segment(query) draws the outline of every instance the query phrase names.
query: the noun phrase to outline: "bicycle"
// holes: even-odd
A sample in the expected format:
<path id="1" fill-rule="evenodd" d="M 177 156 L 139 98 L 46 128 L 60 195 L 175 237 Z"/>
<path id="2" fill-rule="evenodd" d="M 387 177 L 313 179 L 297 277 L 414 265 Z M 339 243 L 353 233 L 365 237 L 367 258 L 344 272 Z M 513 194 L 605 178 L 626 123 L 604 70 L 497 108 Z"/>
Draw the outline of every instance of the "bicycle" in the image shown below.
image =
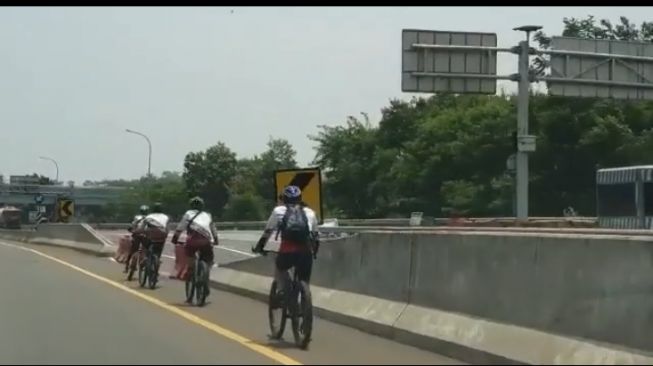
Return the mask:
<path id="1" fill-rule="evenodd" d="M 151 242 L 147 247 L 145 253 L 145 257 L 139 263 L 139 281 L 140 287 L 145 287 L 146 284 L 149 284 L 149 289 L 155 289 L 158 279 L 158 259 L 153 250 L 153 245 Z"/>
<path id="2" fill-rule="evenodd" d="M 201 307 L 205 305 L 209 292 L 209 274 L 210 264 L 205 261 L 200 259 L 200 251 L 195 251 L 193 270 L 190 276 L 186 275 L 185 286 L 186 302 L 193 305 L 193 299 L 195 296 L 195 305 Z M 177 245 L 185 245 L 185 243 L 180 243 Z"/>
<path id="3" fill-rule="evenodd" d="M 269 324 L 271 333 L 270 337 L 277 340 L 282 338 L 288 318 L 290 318 L 295 344 L 302 349 L 307 349 L 311 339 L 313 320 L 313 310 L 311 292 L 308 283 L 299 280 L 297 270 L 294 267 L 290 269 L 293 272 L 291 281 L 288 271 L 286 274 L 286 288 L 284 292 L 284 296 L 277 295 L 277 289 L 278 285 L 276 279 L 274 279 L 271 286 L 269 295 L 268 308 Z M 275 311 L 281 310 L 279 326 L 275 324 L 276 317 Z M 262 250 L 260 254 L 267 255 L 268 251 Z"/>

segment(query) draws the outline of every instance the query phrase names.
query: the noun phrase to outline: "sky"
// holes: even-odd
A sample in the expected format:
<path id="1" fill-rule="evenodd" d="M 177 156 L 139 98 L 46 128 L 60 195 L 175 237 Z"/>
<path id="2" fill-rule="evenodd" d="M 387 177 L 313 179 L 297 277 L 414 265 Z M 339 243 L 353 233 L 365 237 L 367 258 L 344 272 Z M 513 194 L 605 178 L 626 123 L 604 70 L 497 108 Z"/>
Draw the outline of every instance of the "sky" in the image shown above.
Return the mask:
<path id="1" fill-rule="evenodd" d="M 142 177 L 147 171 L 147 144 L 143 138 L 125 132 L 126 127 L 147 134 L 153 143 L 152 172 L 158 174 L 166 170 L 183 171 L 183 158 L 189 151 L 201 151 L 222 140 L 241 158 L 263 153 L 270 137 L 288 139 L 298 152 L 297 161 L 306 167 L 314 159 L 314 144 L 306 135 L 318 133 L 318 125 L 343 125 L 347 116 L 368 113 L 373 123 L 378 123 L 381 109 L 392 99 L 410 99 L 414 94 L 401 93 L 401 30 L 406 28 L 497 33 L 499 47 L 514 47 L 524 36 L 511 28 L 527 24 L 540 24 L 548 35 L 560 35 L 563 17 L 585 17 L 608 18 L 616 22 L 621 14 L 637 24 L 653 18 L 653 7 L 643 7 L 239 7 L 1 7 L 0 14 L 0 175 L 33 173 L 54 177 L 55 165 L 38 157 L 48 156 L 58 161 L 61 182 Z M 499 54 L 497 73 L 510 74 L 517 70 L 515 55 Z M 499 81 L 499 90 L 515 91 L 516 83 Z"/>

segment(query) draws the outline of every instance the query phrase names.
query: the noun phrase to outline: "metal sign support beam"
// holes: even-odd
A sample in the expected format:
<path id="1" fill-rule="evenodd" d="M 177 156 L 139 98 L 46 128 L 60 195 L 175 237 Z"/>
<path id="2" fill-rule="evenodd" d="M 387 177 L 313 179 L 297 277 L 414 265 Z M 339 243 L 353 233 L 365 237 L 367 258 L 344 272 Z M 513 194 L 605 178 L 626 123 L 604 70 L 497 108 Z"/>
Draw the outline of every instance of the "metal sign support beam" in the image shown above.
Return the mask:
<path id="1" fill-rule="evenodd" d="M 530 89 L 529 66 L 529 36 L 527 31 L 527 39 L 519 43 L 519 54 L 518 67 L 519 75 L 517 105 L 517 129 L 518 149 L 516 153 L 516 199 L 517 203 L 516 212 L 517 220 L 528 220 L 529 186 L 529 162 L 528 151 L 531 149 L 523 149 L 525 138 L 529 138 L 529 93 Z"/>

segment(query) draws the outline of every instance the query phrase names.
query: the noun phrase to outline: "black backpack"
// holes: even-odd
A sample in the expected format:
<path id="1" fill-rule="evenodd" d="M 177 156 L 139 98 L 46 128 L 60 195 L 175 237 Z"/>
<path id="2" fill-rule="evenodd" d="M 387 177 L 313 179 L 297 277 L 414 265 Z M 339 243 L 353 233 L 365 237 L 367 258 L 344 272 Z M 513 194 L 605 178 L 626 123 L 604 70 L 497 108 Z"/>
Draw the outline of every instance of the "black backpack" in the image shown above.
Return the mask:
<path id="1" fill-rule="evenodd" d="M 296 204 L 298 205 L 286 205 L 286 211 L 279 225 L 277 233 L 277 238 L 280 232 L 282 240 L 300 244 L 310 244 L 310 231 L 307 217 L 302 205 Z"/>

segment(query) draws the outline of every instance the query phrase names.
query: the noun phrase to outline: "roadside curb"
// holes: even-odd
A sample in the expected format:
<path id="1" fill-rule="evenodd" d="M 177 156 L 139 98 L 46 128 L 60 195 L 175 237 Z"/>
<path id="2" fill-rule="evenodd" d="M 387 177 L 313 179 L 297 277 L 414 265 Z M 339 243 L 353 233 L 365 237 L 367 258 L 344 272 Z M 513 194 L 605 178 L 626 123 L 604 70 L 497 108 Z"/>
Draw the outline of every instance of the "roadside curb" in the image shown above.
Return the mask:
<path id="1" fill-rule="evenodd" d="M 559 335 L 456 313 L 452 313 L 364 295 L 324 288 L 312 284 L 311 289 L 315 316 L 404 344 L 434 352 L 466 362 L 480 364 L 653 364 L 653 355 L 645 354 L 641 351 Z M 248 297 L 263 302 L 267 301 L 272 278 L 227 268 L 219 268 L 212 272 L 211 287 Z"/>

